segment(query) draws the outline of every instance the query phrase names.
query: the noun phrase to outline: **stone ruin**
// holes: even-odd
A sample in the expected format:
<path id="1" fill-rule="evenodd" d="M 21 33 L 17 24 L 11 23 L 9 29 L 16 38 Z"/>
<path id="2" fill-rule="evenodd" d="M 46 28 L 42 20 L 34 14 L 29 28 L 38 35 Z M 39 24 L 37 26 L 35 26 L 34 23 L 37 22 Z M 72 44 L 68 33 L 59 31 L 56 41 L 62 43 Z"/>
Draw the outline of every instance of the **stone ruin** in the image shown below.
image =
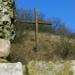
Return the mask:
<path id="1" fill-rule="evenodd" d="M 15 10 L 15 4 L 14 0 L 0 0 L 0 43 L 1 41 L 0 46 L 0 57 L 4 57 L 4 58 L 8 56 L 10 52 L 10 48 L 9 50 L 10 47 L 10 43 L 12 39 L 13 41 L 15 37 L 15 13 L 16 15 Z M 4 45 L 4 46 L 3 47 L 3 45 Z"/>
<path id="2" fill-rule="evenodd" d="M 5 57 L 6 59 L 7 57 L 10 53 L 11 40 L 12 41 L 13 41 L 15 37 L 15 13 L 16 15 L 15 10 L 15 4 L 14 0 L 0 0 L 0 75 L 23 75 L 22 68 L 22 64 L 20 62 L 16 63 L 8 63 L 10 62 L 6 61 Z"/>

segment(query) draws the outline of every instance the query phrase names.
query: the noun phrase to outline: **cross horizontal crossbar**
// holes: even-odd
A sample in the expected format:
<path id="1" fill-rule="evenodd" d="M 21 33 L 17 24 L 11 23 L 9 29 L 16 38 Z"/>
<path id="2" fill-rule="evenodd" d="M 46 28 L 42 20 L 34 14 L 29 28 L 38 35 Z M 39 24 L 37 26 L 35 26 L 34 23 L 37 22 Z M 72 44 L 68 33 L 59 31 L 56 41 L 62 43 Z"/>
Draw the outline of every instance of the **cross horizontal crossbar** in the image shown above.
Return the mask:
<path id="1" fill-rule="evenodd" d="M 30 21 L 20 20 L 16 20 L 16 22 L 19 22 L 32 24 L 36 24 L 36 22 L 34 21 Z M 38 24 L 49 25 L 51 25 L 51 22 L 48 22 L 44 21 L 46 22 L 38 21 Z"/>

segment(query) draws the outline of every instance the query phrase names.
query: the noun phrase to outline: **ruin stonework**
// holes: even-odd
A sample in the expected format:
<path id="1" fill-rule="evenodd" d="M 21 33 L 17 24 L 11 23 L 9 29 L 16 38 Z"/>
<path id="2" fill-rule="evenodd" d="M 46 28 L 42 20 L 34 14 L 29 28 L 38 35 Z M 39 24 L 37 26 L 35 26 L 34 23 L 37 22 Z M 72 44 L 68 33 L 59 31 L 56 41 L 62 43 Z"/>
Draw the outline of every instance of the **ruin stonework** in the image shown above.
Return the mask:
<path id="1" fill-rule="evenodd" d="M 19 61 L 19 63 L 10 63 L 4 59 L 2 58 L 5 58 L 9 55 L 10 51 L 11 40 L 14 40 L 15 36 L 15 5 L 14 0 L 0 0 L 0 75 L 23 75 L 22 65 Z"/>
<path id="2" fill-rule="evenodd" d="M 14 0 L 0 0 L 0 42 L 3 42 L 1 43 L 0 44 L 0 57 L 4 57 L 4 58 L 8 56 L 10 52 L 10 47 L 11 43 L 10 42 L 14 40 L 15 36 L 15 19 L 16 15 L 15 17 L 16 13 L 14 12 L 16 12 L 15 8 L 15 4 Z M 9 41 L 9 45 L 8 43 Z M 4 46 L 3 47 L 3 45 L 4 45 Z"/>
<path id="3" fill-rule="evenodd" d="M 23 75 L 23 73 L 22 70 L 23 72 L 22 68 L 22 64 L 19 62 L 15 63 L 0 63 L 0 75 Z"/>
<path id="4" fill-rule="evenodd" d="M 0 38 L 11 40 L 14 40 L 15 34 L 15 23 L 14 25 L 15 21 L 15 5 L 14 0 L 0 0 Z"/>

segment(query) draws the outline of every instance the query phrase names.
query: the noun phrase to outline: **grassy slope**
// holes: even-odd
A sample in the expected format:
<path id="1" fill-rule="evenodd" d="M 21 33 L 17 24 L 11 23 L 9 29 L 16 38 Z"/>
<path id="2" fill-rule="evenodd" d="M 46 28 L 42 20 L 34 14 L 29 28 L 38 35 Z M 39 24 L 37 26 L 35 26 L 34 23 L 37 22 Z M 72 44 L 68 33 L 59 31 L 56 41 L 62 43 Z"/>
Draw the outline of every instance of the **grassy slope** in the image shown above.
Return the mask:
<path id="1" fill-rule="evenodd" d="M 24 63 L 24 64 L 31 60 L 47 60 L 45 61 L 50 60 L 65 59 L 74 59 L 75 57 L 75 40 L 73 39 L 69 39 L 65 37 L 64 38 L 59 36 L 53 35 L 46 33 L 39 33 L 38 35 L 39 41 L 39 45 L 38 43 L 39 48 L 37 52 L 34 50 L 35 46 L 35 38 L 34 34 L 35 35 L 34 31 L 25 31 L 23 34 L 23 36 L 21 36 L 18 38 L 17 39 L 15 43 L 13 44 L 12 45 L 11 49 L 11 53 L 9 57 L 10 57 L 10 61 L 13 61 L 11 62 L 16 61 L 20 61 Z"/>

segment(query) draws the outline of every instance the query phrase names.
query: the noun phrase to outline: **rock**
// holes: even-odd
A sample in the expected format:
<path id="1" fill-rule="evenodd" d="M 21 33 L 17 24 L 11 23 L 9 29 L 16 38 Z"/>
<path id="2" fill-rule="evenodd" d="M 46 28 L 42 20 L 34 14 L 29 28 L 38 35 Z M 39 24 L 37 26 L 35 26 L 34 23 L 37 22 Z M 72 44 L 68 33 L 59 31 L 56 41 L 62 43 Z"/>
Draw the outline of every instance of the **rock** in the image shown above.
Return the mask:
<path id="1" fill-rule="evenodd" d="M 71 62 L 72 72 L 73 70 L 73 75 L 75 75 L 75 60 L 72 60 Z"/>
<path id="2" fill-rule="evenodd" d="M 26 72 L 26 65 L 22 65 L 23 75 L 27 75 Z"/>
<path id="3" fill-rule="evenodd" d="M 67 61 L 63 62 L 63 61 L 58 62 L 60 61 L 55 62 L 51 62 L 50 60 L 50 62 L 38 61 L 31 61 L 30 63 L 29 61 L 28 67 L 28 71 L 29 75 L 75 75 L 75 71 L 74 73 L 75 69 L 71 64 L 71 62 Z M 73 68 L 73 69 L 72 70 L 72 68 Z"/>
<path id="4" fill-rule="evenodd" d="M 0 75 L 23 75 L 22 69 L 22 65 L 19 61 L 18 63 L 0 63 Z"/>
<path id="5" fill-rule="evenodd" d="M 0 37 L 2 37 L 4 39 L 8 39 L 12 41 L 14 40 L 16 34 L 15 33 L 15 23 L 16 19 L 15 21 L 16 15 L 15 2 L 14 0 L 0 0 Z"/>
<path id="6" fill-rule="evenodd" d="M 10 52 L 10 41 L 5 39 L 0 39 L 0 57 L 4 57 L 4 58 L 8 56 Z"/>
<path id="7" fill-rule="evenodd" d="M 0 63 L 0 75 L 75 75 L 75 60 L 70 60 L 72 61 L 57 61 L 55 62 L 51 61 L 47 62 L 43 61 L 31 61 L 26 65 L 22 65 L 20 62 L 16 63 Z"/>

